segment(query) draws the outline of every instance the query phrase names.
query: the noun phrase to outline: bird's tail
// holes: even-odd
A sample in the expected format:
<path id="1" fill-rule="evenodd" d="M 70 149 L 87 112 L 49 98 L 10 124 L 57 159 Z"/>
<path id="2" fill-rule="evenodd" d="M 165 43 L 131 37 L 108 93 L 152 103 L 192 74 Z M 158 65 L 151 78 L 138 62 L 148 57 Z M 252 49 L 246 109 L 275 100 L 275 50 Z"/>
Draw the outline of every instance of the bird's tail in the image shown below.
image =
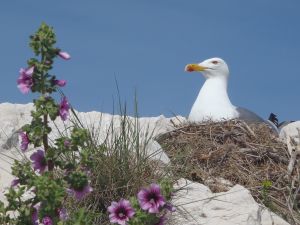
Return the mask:
<path id="1" fill-rule="evenodd" d="M 273 123 L 277 128 L 278 126 L 278 119 L 276 114 L 272 113 L 270 113 L 268 120 L 269 121 Z"/>

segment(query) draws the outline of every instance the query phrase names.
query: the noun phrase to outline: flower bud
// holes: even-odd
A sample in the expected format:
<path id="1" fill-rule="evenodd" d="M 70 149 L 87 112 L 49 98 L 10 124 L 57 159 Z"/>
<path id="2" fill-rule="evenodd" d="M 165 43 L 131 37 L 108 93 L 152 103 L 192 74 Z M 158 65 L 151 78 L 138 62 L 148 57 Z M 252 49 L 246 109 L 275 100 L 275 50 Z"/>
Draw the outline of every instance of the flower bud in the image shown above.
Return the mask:
<path id="1" fill-rule="evenodd" d="M 58 54 L 61 58 L 65 60 L 68 60 L 72 57 L 66 52 L 60 51 Z"/>

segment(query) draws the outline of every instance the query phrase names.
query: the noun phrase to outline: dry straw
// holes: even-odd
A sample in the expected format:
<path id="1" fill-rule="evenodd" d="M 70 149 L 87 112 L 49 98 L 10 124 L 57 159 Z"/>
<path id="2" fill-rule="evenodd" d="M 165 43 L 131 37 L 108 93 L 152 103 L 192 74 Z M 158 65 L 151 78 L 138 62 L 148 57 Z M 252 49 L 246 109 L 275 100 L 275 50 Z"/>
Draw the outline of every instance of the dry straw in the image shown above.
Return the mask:
<path id="1" fill-rule="evenodd" d="M 204 124 L 188 124 L 179 126 L 173 131 L 162 135 L 157 138 L 163 148 L 170 158 L 175 171 L 179 176 L 208 185 L 214 193 L 228 190 L 228 186 L 236 184 L 241 184 L 250 190 L 256 201 L 267 206 L 273 211 L 279 214 L 291 224 L 300 224 L 300 195 L 299 190 L 300 184 L 300 172 L 299 163 L 295 165 L 291 175 L 288 175 L 288 168 L 290 157 L 286 144 L 280 140 L 274 132 L 265 124 L 246 124 L 245 122 L 236 120 L 221 122 L 208 122 Z"/>

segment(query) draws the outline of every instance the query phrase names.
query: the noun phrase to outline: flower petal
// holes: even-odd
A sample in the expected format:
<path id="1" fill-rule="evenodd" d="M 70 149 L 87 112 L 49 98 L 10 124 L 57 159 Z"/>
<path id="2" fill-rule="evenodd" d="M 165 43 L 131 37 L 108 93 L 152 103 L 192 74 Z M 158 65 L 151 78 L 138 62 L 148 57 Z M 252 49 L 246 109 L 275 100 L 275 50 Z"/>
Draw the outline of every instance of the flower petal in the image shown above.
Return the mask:
<path id="1" fill-rule="evenodd" d="M 33 74 L 34 70 L 34 66 L 31 67 L 26 70 L 25 69 L 25 74 L 29 76 L 31 76 Z"/>

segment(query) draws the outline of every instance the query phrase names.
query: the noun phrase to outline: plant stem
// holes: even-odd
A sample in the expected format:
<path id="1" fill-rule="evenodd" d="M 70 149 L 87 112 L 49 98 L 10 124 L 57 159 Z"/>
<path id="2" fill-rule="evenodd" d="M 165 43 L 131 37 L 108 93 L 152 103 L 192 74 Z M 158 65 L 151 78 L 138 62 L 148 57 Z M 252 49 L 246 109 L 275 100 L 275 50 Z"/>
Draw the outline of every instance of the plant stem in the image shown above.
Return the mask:
<path id="1" fill-rule="evenodd" d="M 45 153 L 47 153 L 49 147 L 48 140 L 47 128 L 48 126 L 48 113 L 45 113 L 43 116 L 44 133 L 43 134 L 43 144 Z M 54 164 L 52 160 L 48 160 L 47 162 L 48 166 L 48 170 L 51 171 L 54 169 Z M 43 64 L 45 60 L 45 55 L 43 49 L 41 49 L 41 63 Z M 45 84 L 43 87 L 42 94 L 45 98 L 47 97 L 47 93 L 46 91 Z M 42 73 L 42 79 L 44 83 L 45 81 L 45 75 L 46 74 Z"/>
<path id="2" fill-rule="evenodd" d="M 49 147 L 48 141 L 48 137 L 47 132 L 44 132 L 43 137 L 43 144 L 45 152 L 46 153 Z M 44 114 L 43 116 L 43 120 L 44 128 L 46 131 L 48 124 L 48 114 Z M 54 169 L 54 165 L 52 160 L 48 160 L 48 170 L 51 171 Z"/>
<path id="3" fill-rule="evenodd" d="M 48 143 L 48 137 L 47 132 L 44 132 L 43 135 L 43 143 L 45 152 L 47 152 L 49 146 Z M 46 130 L 48 125 L 48 116 L 49 115 L 45 114 L 43 116 L 44 129 Z"/>
<path id="4" fill-rule="evenodd" d="M 48 123 L 48 115 L 47 113 L 43 115 L 43 123 L 44 127 L 43 140 L 43 144 L 45 152 L 46 154 L 47 152 L 49 147 L 48 140 L 48 135 L 46 129 L 47 131 Z M 47 165 L 48 163 L 48 170 L 51 171 L 54 169 L 54 164 L 52 160 L 48 160 Z"/>

